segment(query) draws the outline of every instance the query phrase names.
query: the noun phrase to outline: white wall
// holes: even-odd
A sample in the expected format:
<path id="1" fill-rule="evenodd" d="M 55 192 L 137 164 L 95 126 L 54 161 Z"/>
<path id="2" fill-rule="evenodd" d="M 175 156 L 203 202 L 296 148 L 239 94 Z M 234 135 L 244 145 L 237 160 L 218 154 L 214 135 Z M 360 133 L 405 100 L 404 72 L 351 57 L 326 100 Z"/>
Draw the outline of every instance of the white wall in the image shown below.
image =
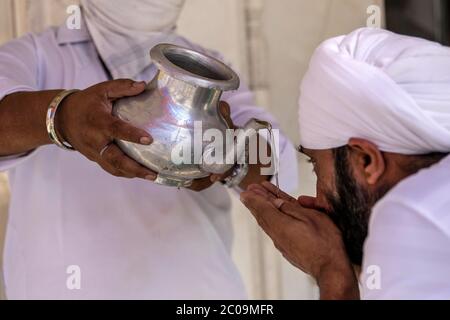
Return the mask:
<path id="1" fill-rule="evenodd" d="M 367 17 L 366 10 L 369 4 L 375 3 L 381 5 L 383 0 L 188 0 L 179 24 L 179 32 L 204 46 L 221 51 L 224 55 L 251 85 L 257 94 L 259 104 L 265 107 L 278 117 L 284 129 L 294 142 L 298 140 L 296 115 L 299 84 L 313 50 L 324 38 L 345 33 L 365 25 Z M 317 296 L 312 281 L 306 276 L 286 263 L 274 249 L 271 241 L 264 236 L 244 208 L 235 200 L 233 213 L 236 233 L 234 252 L 235 260 L 243 275 L 251 297 L 260 298 L 309 299 Z M 51 24 L 58 24 L 64 21 L 66 5 L 78 2 L 74 0 L 0 0 L 0 43 L 30 30 L 39 31 Z M 301 194 L 314 194 L 314 178 L 308 165 L 304 160 L 300 158 L 301 174 Z M 3 178 L 0 175 L 0 240 L 5 221 L 5 210 L 8 197 Z"/>

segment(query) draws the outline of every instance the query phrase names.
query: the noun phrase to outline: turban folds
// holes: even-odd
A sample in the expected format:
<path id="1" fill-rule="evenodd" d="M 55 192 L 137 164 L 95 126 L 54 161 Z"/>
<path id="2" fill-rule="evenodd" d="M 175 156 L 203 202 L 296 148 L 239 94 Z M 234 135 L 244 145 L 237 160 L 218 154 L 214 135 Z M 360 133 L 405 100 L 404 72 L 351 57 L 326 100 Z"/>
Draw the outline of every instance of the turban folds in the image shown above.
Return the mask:
<path id="1" fill-rule="evenodd" d="M 315 52 L 301 86 L 301 95 L 299 105 L 300 139 L 303 147 L 318 150 L 337 148 L 346 145 L 351 138 L 363 138 L 376 144 L 382 151 L 412 155 L 440 152 L 446 153 L 450 152 L 450 48 L 423 39 L 399 35 L 382 29 L 363 28 L 355 31 L 349 35 L 333 38 L 324 42 Z"/>

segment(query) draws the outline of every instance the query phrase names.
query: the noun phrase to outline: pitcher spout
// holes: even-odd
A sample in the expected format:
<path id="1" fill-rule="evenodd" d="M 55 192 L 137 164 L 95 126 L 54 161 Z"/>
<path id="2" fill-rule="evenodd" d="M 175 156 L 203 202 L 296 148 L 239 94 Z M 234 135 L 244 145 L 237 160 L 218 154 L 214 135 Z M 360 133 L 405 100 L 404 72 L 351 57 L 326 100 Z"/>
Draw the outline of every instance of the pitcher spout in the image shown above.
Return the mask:
<path id="1" fill-rule="evenodd" d="M 235 149 L 235 159 L 237 159 L 237 163 L 242 164 L 248 163 L 249 151 L 250 153 L 249 147 L 250 141 L 262 130 L 272 130 L 272 124 L 264 120 L 254 119 L 249 120 L 241 130 L 240 128 L 236 137 L 236 141 L 234 151 Z"/>
<path id="2" fill-rule="evenodd" d="M 271 130 L 272 126 L 269 122 L 257 119 L 250 119 L 243 128 L 240 128 L 235 131 L 234 138 L 231 144 L 227 143 L 223 157 L 223 161 L 218 162 L 212 160 L 217 153 L 214 147 L 206 148 L 203 153 L 202 170 L 214 174 L 223 174 L 227 172 L 237 164 L 248 164 L 250 150 L 249 149 L 250 143 L 261 130 Z"/>

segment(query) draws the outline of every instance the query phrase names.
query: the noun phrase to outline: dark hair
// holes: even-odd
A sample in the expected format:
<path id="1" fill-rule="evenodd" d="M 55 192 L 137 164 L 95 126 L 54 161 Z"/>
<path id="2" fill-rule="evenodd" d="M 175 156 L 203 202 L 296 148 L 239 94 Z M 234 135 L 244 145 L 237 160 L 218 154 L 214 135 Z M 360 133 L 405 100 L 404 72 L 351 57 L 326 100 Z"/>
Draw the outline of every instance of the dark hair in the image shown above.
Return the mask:
<path id="1" fill-rule="evenodd" d="M 348 256 L 353 264 L 358 265 L 362 265 L 363 255 L 363 245 L 368 233 L 368 224 L 369 214 L 367 206 L 368 191 L 360 187 L 354 177 L 350 164 L 348 156 L 349 151 L 347 146 L 333 149 L 335 164 L 335 179 L 336 191 L 334 195 L 329 194 L 327 197 L 332 209 L 330 216 L 341 232 Z"/>
<path id="2" fill-rule="evenodd" d="M 418 155 L 408 156 L 408 158 L 402 166 L 408 175 L 414 174 L 422 169 L 430 167 L 436 164 L 442 160 L 446 157 L 450 155 L 450 153 L 432 153 L 424 155 Z"/>

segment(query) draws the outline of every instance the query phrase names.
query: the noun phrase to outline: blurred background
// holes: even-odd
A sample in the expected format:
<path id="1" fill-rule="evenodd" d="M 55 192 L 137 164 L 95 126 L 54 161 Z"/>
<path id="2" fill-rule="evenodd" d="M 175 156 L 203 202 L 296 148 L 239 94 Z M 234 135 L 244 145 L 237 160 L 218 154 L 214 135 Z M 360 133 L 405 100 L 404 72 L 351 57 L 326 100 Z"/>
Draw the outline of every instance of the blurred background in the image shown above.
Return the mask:
<path id="1" fill-rule="evenodd" d="M 297 116 L 299 85 L 313 51 L 326 38 L 347 33 L 357 28 L 372 25 L 379 20 L 380 25 L 401 33 L 409 33 L 449 44 L 448 1 L 442 0 L 281 0 L 187 0 L 179 25 L 178 32 L 205 47 L 220 51 L 249 84 L 256 94 L 258 104 L 275 115 L 294 144 L 298 142 Z M 272 243 L 258 228 L 248 212 L 235 200 L 233 214 L 235 229 L 234 258 L 243 276 L 250 297 L 254 299 L 317 299 L 318 293 L 312 280 L 288 264 L 275 250 Z M 0 44 L 29 32 L 39 32 L 48 26 L 62 24 L 67 17 L 66 8 L 72 4 L 77 4 L 77 0 L 0 0 Z M 0 173 L 0 244 L 2 249 L 5 226 L 7 222 L 8 191 L 7 176 Z M 297 194 L 315 195 L 315 182 L 310 167 L 303 158 L 299 157 L 300 171 L 300 189 Z"/>

